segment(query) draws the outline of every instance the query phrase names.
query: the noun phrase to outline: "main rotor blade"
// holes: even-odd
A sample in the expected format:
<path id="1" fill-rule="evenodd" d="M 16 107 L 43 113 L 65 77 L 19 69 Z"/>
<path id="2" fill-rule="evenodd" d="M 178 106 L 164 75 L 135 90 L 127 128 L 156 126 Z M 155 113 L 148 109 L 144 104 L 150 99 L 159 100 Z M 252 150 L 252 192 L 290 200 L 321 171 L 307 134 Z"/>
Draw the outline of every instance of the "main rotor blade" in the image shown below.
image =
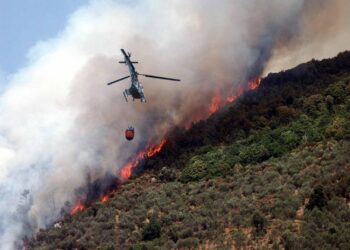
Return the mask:
<path id="1" fill-rule="evenodd" d="M 131 76 L 128 76 L 124 77 L 120 79 L 107 83 L 107 85 L 110 85 L 117 82 L 121 81 L 130 77 Z"/>
<path id="2" fill-rule="evenodd" d="M 176 81 L 180 81 L 180 79 L 176 79 L 172 78 L 164 77 L 157 76 L 144 74 L 138 74 L 146 77 L 161 79 L 166 80 Z"/>

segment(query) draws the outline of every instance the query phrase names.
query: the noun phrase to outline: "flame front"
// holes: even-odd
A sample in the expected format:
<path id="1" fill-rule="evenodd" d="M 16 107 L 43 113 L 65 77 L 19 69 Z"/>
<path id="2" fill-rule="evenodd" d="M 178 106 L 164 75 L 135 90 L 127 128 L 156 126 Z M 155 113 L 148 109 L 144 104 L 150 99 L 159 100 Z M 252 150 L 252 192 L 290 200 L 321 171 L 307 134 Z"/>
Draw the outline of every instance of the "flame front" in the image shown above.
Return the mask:
<path id="1" fill-rule="evenodd" d="M 256 89 L 260 84 L 261 83 L 261 79 L 262 78 L 258 77 L 257 78 L 253 80 L 248 83 L 248 88 L 252 90 Z"/>
<path id="2" fill-rule="evenodd" d="M 79 200 L 77 204 L 71 209 L 70 214 L 72 215 L 76 214 L 76 213 L 81 211 L 85 209 L 85 206 L 81 200 Z"/>
<path id="3" fill-rule="evenodd" d="M 214 113 L 219 109 L 221 101 L 221 96 L 218 94 L 216 94 L 212 99 L 210 104 L 209 109 L 210 114 Z"/>
<path id="4" fill-rule="evenodd" d="M 225 98 L 227 99 L 222 99 L 222 98 L 218 89 L 215 94 L 212 98 L 209 107 L 209 115 L 213 114 L 214 113 L 220 108 L 225 105 L 233 102 L 247 90 L 253 90 L 257 88 L 260 84 L 261 83 L 261 79 L 262 78 L 258 77 L 257 78 L 251 81 L 249 81 L 246 88 L 240 87 L 233 91 L 232 90 L 233 94 L 227 97 Z"/>
<path id="5" fill-rule="evenodd" d="M 204 113 L 198 115 L 197 120 L 203 119 L 207 116 L 209 110 L 209 115 L 214 113 L 221 107 L 229 103 L 236 101 L 238 97 L 242 95 L 246 90 L 254 90 L 259 86 L 261 82 L 261 78 L 257 78 L 247 83 L 247 88 L 240 87 L 233 92 L 233 94 L 223 99 L 218 90 L 211 100 L 208 111 Z M 162 139 L 160 143 L 156 145 L 148 145 L 145 150 L 138 152 L 137 156 L 132 160 L 122 167 L 118 175 L 121 180 L 124 181 L 128 180 L 131 177 L 133 168 L 137 167 L 141 160 L 147 157 L 151 157 L 155 155 L 160 152 L 166 143 L 166 139 Z M 70 215 L 73 215 L 85 209 L 85 207 L 81 200 L 71 209 Z M 111 192 L 102 196 L 100 200 L 103 203 L 108 201 L 110 196 L 114 191 Z M 194 115 L 192 122 L 196 120 Z"/>
<path id="6" fill-rule="evenodd" d="M 237 98 L 237 96 L 230 96 L 226 98 L 227 102 L 231 103 L 235 101 Z"/>
<path id="7" fill-rule="evenodd" d="M 147 151 L 146 154 L 149 157 L 151 157 L 161 151 L 161 150 L 166 142 L 165 138 L 164 140 L 163 138 L 160 143 L 161 144 L 159 144 L 155 146 L 150 146 Z"/>
<path id="8" fill-rule="evenodd" d="M 247 83 L 247 88 L 240 87 L 233 92 L 235 93 L 223 99 L 220 94 L 219 90 L 217 90 L 215 95 L 211 100 L 209 107 L 209 115 L 214 113 L 221 107 L 229 103 L 233 102 L 247 90 L 254 90 L 259 86 L 261 82 L 261 78 L 259 77 Z M 162 139 L 160 143 L 154 146 L 150 145 L 145 150 L 138 153 L 134 160 L 128 163 L 123 167 L 119 173 L 119 176 L 123 182 L 124 181 L 129 179 L 132 173 L 132 169 L 137 166 L 140 161 L 146 157 L 151 157 L 161 151 L 166 142 L 166 139 Z M 203 115 L 200 116 L 203 118 Z"/>
<path id="9" fill-rule="evenodd" d="M 109 199 L 109 194 L 106 194 L 102 196 L 101 201 L 102 202 L 104 203 L 108 201 Z"/>
<path id="10" fill-rule="evenodd" d="M 120 177 L 123 181 L 129 179 L 131 175 L 132 171 L 133 164 L 131 163 L 133 162 L 130 162 L 126 164 L 121 170 L 119 174 Z"/>
<path id="11" fill-rule="evenodd" d="M 160 152 L 164 145 L 165 145 L 166 141 L 165 139 L 162 139 L 160 143 L 157 145 L 151 146 L 153 145 L 149 145 L 145 151 L 140 151 L 135 159 L 129 162 L 123 167 L 122 167 L 120 173 L 119 171 L 119 176 L 122 181 L 125 181 L 129 179 L 132 173 L 132 169 L 136 167 L 142 159 L 146 158 L 147 157 L 151 157 Z"/>

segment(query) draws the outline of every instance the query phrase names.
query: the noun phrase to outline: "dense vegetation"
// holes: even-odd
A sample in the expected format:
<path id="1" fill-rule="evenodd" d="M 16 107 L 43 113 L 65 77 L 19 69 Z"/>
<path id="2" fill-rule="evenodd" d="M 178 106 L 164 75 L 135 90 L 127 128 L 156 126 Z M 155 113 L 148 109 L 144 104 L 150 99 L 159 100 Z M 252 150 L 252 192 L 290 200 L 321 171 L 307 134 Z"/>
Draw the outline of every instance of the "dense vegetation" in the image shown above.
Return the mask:
<path id="1" fill-rule="evenodd" d="M 122 185 L 107 203 L 96 202 L 82 212 L 65 218 L 58 227 L 40 231 L 29 245 L 29 249 L 227 249 L 234 247 L 240 248 L 305 249 L 350 249 L 350 52 L 344 52 L 333 59 L 309 62 L 293 69 L 266 77 L 257 91 L 250 91 L 235 103 L 215 114 L 207 120 L 194 125 L 190 130 L 175 129 L 164 148 L 158 155 L 148 160 L 145 172 Z"/>

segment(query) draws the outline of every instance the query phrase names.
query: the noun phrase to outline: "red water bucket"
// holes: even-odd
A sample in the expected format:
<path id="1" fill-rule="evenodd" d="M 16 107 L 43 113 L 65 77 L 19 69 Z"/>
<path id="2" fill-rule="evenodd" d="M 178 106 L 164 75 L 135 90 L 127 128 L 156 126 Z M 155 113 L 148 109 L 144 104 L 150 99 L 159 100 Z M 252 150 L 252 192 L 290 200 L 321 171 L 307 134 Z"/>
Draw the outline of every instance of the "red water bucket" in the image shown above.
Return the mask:
<path id="1" fill-rule="evenodd" d="M 134 133 L 135 135 L 134 129 L 133 127 L 129 127 L 125 132 L 125 135 L 126 139 L 130 141 L 131 140 L 134 138 Z"/>

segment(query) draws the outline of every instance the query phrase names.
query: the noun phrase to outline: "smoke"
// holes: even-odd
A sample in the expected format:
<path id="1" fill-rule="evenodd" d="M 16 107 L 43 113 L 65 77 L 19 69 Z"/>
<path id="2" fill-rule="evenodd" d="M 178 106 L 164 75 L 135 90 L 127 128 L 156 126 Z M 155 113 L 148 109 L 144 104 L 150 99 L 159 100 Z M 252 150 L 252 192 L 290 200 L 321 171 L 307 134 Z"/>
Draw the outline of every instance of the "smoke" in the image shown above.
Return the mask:
<path id="1" fill-rule="evenodd" d="M 348 14 L 350 11 L 350 2 L 346 0 L 338 0 L 334 1 L 322 0 L 317 1 L 305 1 L 305 7 L 299 21 L 300 25 L 300 31 L 298 36 L 292 37 L 287 44 L 285 42 L 277 45 L 273 50 L 272 57 L 264 71 L 264 75 L 270 72 L 277 72 L 283 69 L 287 69 L 311 59 L 320 59 L 332 57 L 345 50 L 349 50 L 350 30 L 350 15 Z"/>
<path id="2" fill-rule="evenodd" d="M 311 35 L 312 42 L 343 31 L 345 21 L 327 22 L 327 27 L 335 26 L 338 30 L 331 28 L 322 34 L 315 31 L 314 27 L 322 28 L 311 19 L 316 15 L 320 20 L 329 15 L 318 6 L 349 6 L 345 1 L 334 2 L 293 0 L 287 1 L 230 0 L 214 1 L 195 0 L 190 2 L 184 0 L 160 1 L 117 1 L 106 0 L 91 2 L 77 11 L 70 17 L 64 30 L 52 39 L 40 42 L 30 50 L 26 67 L 9 77 L 10 81 L 0 98 L 0 249 L 11 249 L 18 240 L 25 235 L 31 236 L 38 228 L 46 227 L 61 216 L 61 209 L 69 202 L 74 203 L 78 197 L 77 190 L 90 182 L 114 175 L 140 149 L 149 143 L 157 143 L 173 126 L 189 124 L 196 113 L 205 116 L 211 99 L 218 90 L 223 97 L 229 96 L 237 87 L 262 74 L 266 67 L 274 67 L 279 61 L 278 52 L 308 50 Z M 141 62 L 136 65 L 137 72 L 179 78 L 183 81 L 176 83 L 147 78 L 139 78 L 144 85 L 147 103 L 125 101 L 121 91 L 128 86 L 128 80 L 107 87 L 105 83 L 128 75 L 127 67 L 116 63 L 122 59 L 120 48 L 132 51 L 132 59 Z M 125 142 L 124 131 L 129 125 L 135 126 L 136 136 L 132 142 Z M 84 194 L 79 193 L 79 198 L 85 199 Z M 343 11 L 342 15 L 346 16 L 348 12 Z"/>

